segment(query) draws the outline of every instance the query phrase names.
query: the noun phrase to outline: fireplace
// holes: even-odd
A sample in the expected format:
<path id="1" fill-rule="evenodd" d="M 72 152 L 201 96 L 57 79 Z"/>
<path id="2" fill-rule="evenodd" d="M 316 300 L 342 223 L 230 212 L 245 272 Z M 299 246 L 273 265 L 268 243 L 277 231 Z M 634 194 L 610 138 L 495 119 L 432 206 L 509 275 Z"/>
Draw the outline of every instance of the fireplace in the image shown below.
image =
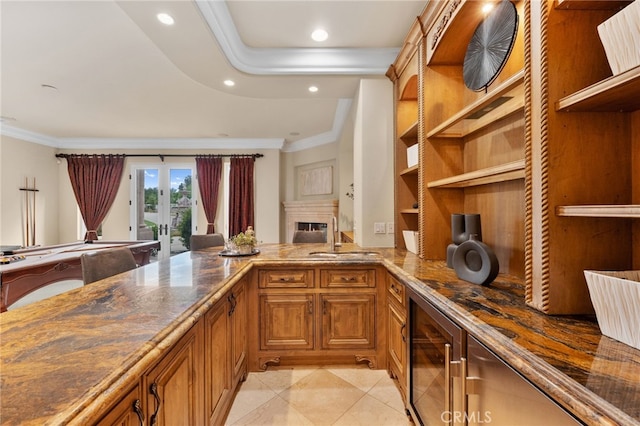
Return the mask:
<path id="1" fill-rule="evenodd" d="M 288 201 L 283 203 L 285 208 L 286 218 L 286 242 L 292 242 L 294 232 L 297 230 L 320 230 L 326 233 L 331 227 L 332 217 L 338 217 L 338 200 L 334 199 L 329 200 L 299 201 Z"/>

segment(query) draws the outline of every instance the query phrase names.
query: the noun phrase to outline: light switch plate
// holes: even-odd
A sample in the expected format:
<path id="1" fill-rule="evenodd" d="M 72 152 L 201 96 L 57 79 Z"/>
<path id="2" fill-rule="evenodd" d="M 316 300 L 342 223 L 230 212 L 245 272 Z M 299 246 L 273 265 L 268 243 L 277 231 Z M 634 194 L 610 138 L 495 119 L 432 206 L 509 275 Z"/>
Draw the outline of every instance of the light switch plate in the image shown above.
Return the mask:
<path id="1" fill-rule="evenodd" d="M 386 232 L 385 227 L 385 223 L 381 222 L 377 222 L 375 223 L 374 224 L 374 233 L 377 234 L 385 234 Z"/>

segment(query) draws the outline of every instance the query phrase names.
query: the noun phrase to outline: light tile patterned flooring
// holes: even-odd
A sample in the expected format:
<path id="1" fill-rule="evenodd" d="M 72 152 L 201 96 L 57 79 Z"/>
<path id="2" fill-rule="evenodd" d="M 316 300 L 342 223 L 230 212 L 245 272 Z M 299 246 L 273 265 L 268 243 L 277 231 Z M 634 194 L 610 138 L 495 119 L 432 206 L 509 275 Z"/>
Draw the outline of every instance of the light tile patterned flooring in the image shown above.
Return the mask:
<path id="1" fill-rule="evenodd" d="M 239 389 L 225 424 L 230 426 L 245 425 L 297 425 L 397 426 L 404 426 L 412 424 L 407 416 L 398 390 L 385 370 L 372 370 L 364 366 L 330 366 L 320 367 L 270 367 L 266 372 L 250 373 Z"/>

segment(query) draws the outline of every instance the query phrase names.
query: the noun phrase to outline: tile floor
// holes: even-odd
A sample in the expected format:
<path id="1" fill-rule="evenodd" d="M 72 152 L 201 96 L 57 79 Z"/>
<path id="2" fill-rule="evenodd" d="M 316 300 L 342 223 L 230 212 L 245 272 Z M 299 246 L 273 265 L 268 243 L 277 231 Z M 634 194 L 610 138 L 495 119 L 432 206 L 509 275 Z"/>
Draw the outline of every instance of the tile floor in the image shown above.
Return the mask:
<path id="1" fill-rule="evenodd" d="M 249 374 L 246 381 L 241 384 L 225 424 L 231 426 L 244 425 L 331 425 L 404 426 L 412 424 L 407 416 L 398 390 L 385 370 L 371 370 L 365 366 L 331 366 L 313 367 L 271 367 L 265 372 Z"/>

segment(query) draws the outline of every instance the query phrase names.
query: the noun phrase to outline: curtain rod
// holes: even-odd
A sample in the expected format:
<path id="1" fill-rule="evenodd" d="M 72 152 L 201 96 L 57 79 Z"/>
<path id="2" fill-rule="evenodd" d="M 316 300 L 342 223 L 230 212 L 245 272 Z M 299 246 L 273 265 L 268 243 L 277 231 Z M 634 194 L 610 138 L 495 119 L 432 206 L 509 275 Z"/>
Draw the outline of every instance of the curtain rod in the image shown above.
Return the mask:
<path id="1" fill-rule="evenodd" d="M 214 158 L 235 157 L 244 157 L 261 158 L 265 155 L 258 153 L 253 154 L 118 154 L 127 157 L 158 157 L 164 162 L 164 157 L 210 157 Z M 93 154 L 55 154 L 55 157 L 60 158 L 66 158 L 74 156 L 85 155 L 95 155 Z M 102 154 L 94 154 L 97 155 L 102 155 Z M 108 155 L 110 154 L 103 154 Z"/>

